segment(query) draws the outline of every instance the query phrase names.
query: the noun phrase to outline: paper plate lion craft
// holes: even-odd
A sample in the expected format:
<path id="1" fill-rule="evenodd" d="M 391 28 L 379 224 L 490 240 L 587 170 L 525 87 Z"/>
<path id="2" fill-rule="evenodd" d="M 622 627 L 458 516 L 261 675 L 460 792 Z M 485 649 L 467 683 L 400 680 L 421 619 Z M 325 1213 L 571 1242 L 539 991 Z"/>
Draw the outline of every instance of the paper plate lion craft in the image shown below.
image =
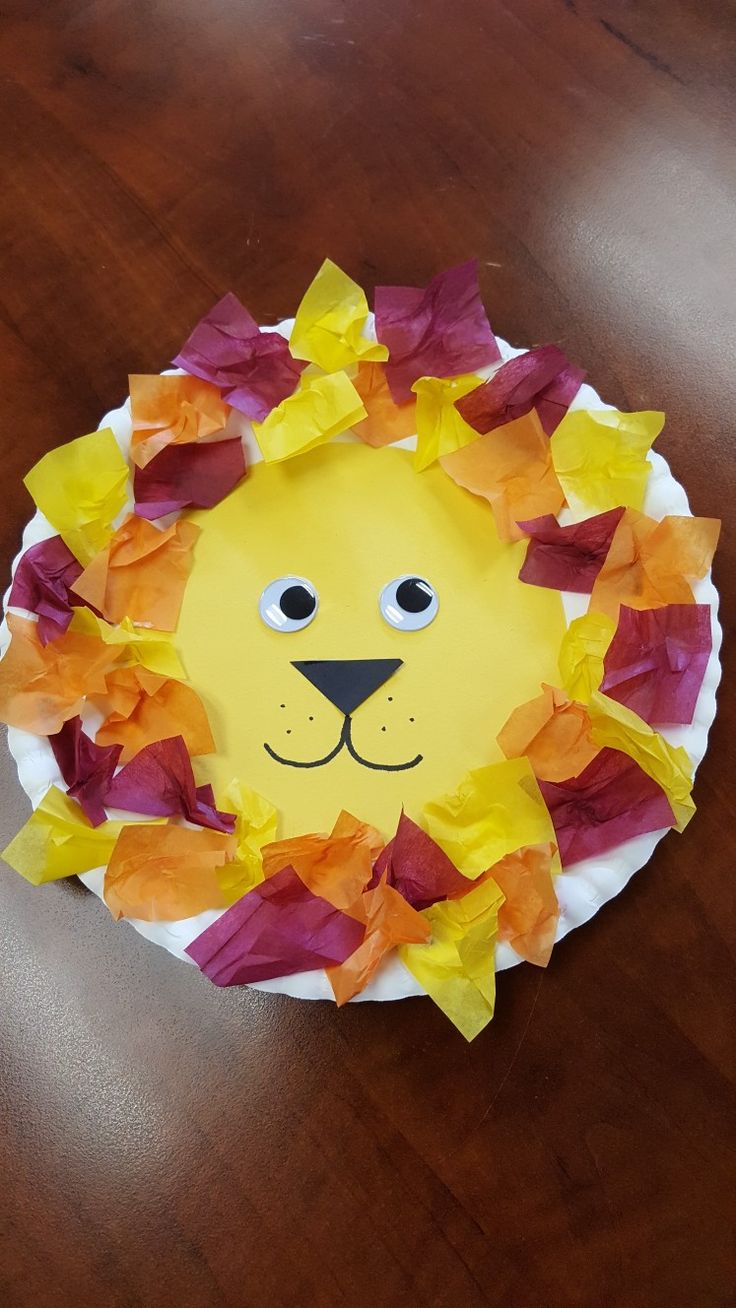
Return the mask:
<path id="1" fill-rule="evenodd" d="M 78 874 L 113 914 L 197 967 L 219 986 L 251 984 L 304 997 L 397 998 L 426 991 L 469 1040 L 493 1017 L 496 971 L 522 959 L 545 967 L 555 942 L 619 891 L 671 826 L 681 831 L 692 815 L 691 781 L 714 714 L 720 634 L 710 570 L 719 523 L 691 516 L 684 493 L 651 447 L 665 420 L 660 412 L 623 413 L 603 404 L 558 347 L 513 350 L 494 337 L 482 305 L 473 262 L 436 277 L 426 289 L 380 287 L 372 316 L 361 287 L 326 260 L 291 320 L 264 331 L 233 295 L 226 295 L 195 329 L 167 375 L 130 377 L 130 400 L 96 431 L 48 453 L 25 478 L 36 507 L 6 600 L 0 710 L 34 812 L 3 857 L 34 885 Z"/>

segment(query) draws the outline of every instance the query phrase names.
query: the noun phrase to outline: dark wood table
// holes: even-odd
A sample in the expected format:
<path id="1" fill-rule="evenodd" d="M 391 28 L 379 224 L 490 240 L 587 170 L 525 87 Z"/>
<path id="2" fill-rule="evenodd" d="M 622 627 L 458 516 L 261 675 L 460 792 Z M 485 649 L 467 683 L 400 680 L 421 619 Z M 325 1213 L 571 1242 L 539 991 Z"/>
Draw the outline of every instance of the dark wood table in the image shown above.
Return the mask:
<path id="1" fill-rule="evenodd" d="M 0 1302 L 8 1308 L 310 1305 L 705 1306 L 733 1304 L 734 802 L 736 703 L 732 646 L 727 638 L 720 712 L 695 789 L 700 813 L 682 837 L 670 836 L 623 896 L 563 943 L 545 974 L 525 965 L 501 977 L 496 1021 L 469 1047 L 427 1000 L 336 1009 L 242 990 L 220 992 L 105 915 L 78 883 L 34 890 L 7 869 L 0 880 L 0 1233 Z M 733 5 L 724 0 L 288 0 L 11 0 L 3 6 L 0 52 L 2 463 L 4 507 L 0 531 L 5 576 L 31 508 L 20 478 L 42 451 L 93 428 L 127 391 L 126 374 L 164 368 L 198 317 L 229 287 L 265 322 L 290 313 L 325 253 L 363 283 L 423 283 L 442 268 L 477 254 L 493 326 L 515 344 L 556 341 L 585 366 L 604 397 L 624 408 L 665 407 L 669 422 L 659 444 L 699 514 L 729 516 L 735 489 L 736 335 Z M 2 753 L 0 835 L 6 842 L 27 810 L 7 753 Z M 715 566 L 730 636 L 736 553 L 728 530 Z"/>

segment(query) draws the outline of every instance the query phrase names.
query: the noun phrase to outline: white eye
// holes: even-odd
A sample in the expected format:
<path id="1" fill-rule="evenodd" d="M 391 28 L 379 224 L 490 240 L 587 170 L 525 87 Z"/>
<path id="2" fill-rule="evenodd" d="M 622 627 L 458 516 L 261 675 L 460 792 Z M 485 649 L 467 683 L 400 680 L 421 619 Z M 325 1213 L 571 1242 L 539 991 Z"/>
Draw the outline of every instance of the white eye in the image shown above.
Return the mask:
<path id="1" fill-rule="evenodd" d="M 379 603 L 381 614 L 389 625 L 400 630 L 413 631 L 421 629 L 429 625 L 437 615 L 439 603 L 436 593 L 429 582 L 418 576 L 408 574 L 400 577 L 386 584 L 380 594 Z"/>
<path id="2" fill-rule="evenodd" d="M 272 581 L 264 590 L 259 601 L 260 615 L 265 624 L 274 630 L 282 632 L 295 632 L 308 626 L 315 616 L 318 608 L 318 596 L 310 582 L 303 578 L 289 575 Z"/>

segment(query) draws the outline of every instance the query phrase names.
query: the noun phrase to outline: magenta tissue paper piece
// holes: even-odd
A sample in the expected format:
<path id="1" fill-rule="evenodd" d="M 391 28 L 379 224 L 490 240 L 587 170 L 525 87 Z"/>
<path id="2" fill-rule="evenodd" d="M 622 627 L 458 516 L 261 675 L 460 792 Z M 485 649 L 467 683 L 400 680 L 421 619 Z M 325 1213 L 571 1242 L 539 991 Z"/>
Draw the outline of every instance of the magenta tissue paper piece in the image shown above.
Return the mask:
<path id="1" fill-rule="evenodd" d="M 616 750 L 604 748 L 578 776 L 559 783 L 539 781 L 539 786 L 554 825 L 562 864 L 566 866 L 585 858 L 599 855 L 636 836 L 672 827 L 675 819 L 670 803 L 661 788 L 630 757 Z"/>
<path id="2" fill-rule="evenodd" d="M 200 508 L 211 508 L 225 498 L 246 473 L 245 453 L 241 439 L 237 437 L 223 440 L 167 446 L 143 468 L 135 466 L 134 475 L 135 514 L 149 520 L 154 520 L 168 513 L 191 507 Z"/>
<path id="3" fill-rule="evenodd" d="M 545 515 L 532 520 L 520 521 L 517 525 L 530 537 L 524 562 L 519 573 L 520 580 L 528 584 L 564 591 L 590 594 L 596 579 L 604 564 L 614 534 L 624 512 L 624 508 L 616 508 L 569 525 L 561 527 L 553 515 Z"/>
<path id="4" fill-rule="evenodd" d="M 570 363 L 565 354 L 554 344 L 532 349 L 505 362 L 489 380 L 456 402 L 456 407 L 465 421 L 481 435 L 523 416 L 535 407 L 544 431 L 549 437 L 555 431 L 586 376 L 585 371 Z"/>
<path id="5" fill-rule="evenodd" d="M 180 735 L 150 744 L 139 751 L 111 782 L 106 795 L 106 805 L 126 811 L 151 816 L 182 816 L 192 823 L 230 834 L 234 829 L 235 815 L 216 810 L 211 788 L 207 786 L 197 788 L 185 742 Z"/>
<path id="6" fill-rule="evenodd" d="M 70 589 L 82 573 L 84 567 L 75 557 L 60 536 L 53 536 L 30 547 L 19 560 L 8 601 L 10 606 L 16 606 L 38 615 L 38 634 L 41 644 L 45 645 L 66 631 L 71 621 L 73 605 L 80 606 L 80 598 L 70 595 Z"/>
<path id="7" fill-rule="evenodd" d="M 197 325 L 173 362 L 187 372 L 219 387 L 226 402 L 252 420 L 262 421 L 272 409 L 294 392 L 306 363 L 293 358 L 289 350 L 288 343 L 278 332 L 262 332 L 248 311 L 233 293 L 227 293 Z"/>
<path id="8" fill-rule="evenodd" d="M 416 909 L 420 911 L 439 901 L 462 896 L 472 888 L 472 882 L 462 875 L 437 843 L 402 811 L 395 836 L 382 851 L 374 866 L 373 876 L 367 889 L 376 888 L 383 874 L 387 872 L 387 882 Z"/>
<path id="9" fill-rule="evenodd" d="M 314 894 L 301 880 L 292 867 L 287 866 L 248 892 L 189 945 L 186 951 L 217 986 L 245 984 L 343 963 L 362 943 L 365 928 L 361 923 Z"/>
<path id="10" fill-rule="evenodd" d="M 68 789 L 69 796 L 77 801 L 91 824 L 96 827 L 106 820 L 105 799 L 122 750 L 122 745 L 99 746 L 83 732 L 81 718 L 78 716 L 65 722 L 60 731 L 48 737 L 55 758 Z"/>
<path id="11" fill-rule="evenodd" d="M 650 724 L 691 724 L 712 646 L 710 605 L 672 604 L 655 609 L 637 610 L 621 606 L 618 625 L 604 662 L 603 693 L 631 709 Z"/>
<path id="12" fill-rule="evenodd" d="M 389 359 L 384 366 L 387 381 L 394 401 L 399 405 L 413 399 L 411 387 L 422 376 L 446 378 L 473 371 L 498 360 L 501 356 L 482 303 L 477 272 L 477 261 L 473 260 L 439 274 L 423 289 L 408 287 L 377 287 L 375 293 L 375 321 L 377 340 L 389 348 Z"/>

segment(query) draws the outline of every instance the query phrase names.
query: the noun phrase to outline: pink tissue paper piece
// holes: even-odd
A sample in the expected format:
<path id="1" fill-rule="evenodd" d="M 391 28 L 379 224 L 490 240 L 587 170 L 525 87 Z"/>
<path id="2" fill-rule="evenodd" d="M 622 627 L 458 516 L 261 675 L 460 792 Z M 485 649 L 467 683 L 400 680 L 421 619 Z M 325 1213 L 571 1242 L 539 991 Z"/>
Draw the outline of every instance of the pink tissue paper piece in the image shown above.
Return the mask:
<path id="1" fill-rule="evenodd" d="M 621 605 L 616 632 L 605 656 L 603 681 L 600 688 L 603 693 L 631 709 L 650 724 L 691 724 L 712 646 L 710 605 L 674 604 L 655 609 L 635 610 Z"/>
<path id="2" fill-rule="evenodd" d="M 363 924 L 313 893 L 301 880 L 292 867 L 288 866 L 250 890 L 189 945 L 186 951 L 217 986 L 239 985 L 342 963 L 362 944 L 365 928 Z"/>
<path id="3" fill-rule="evenodd" d="M 473 889 L 473 883 L 461 874 L 439 845 L 402 811 L 395 836 L 382 851 L 374 866 L 373 876 L 367 888 L 372 889 L 378 885 L 383 874 L 387 872 L 387 883 L 403 896 L 411 906 L 420 911 L 439 901 L 459 897 Z"/>
<path id="4" fill-rule="evenodd" d="M 106 820 L 105 799 L 122 750 L 122 745 L 99 746 L 83 732 L 81 718 L 77 716 L 65 722 L 60 731 L 48 737 L 55 758 L 68 789 L 69 796 L 77 801 L 93 827 L 97 827 Z"/>
<path id="5" fill-rule="evenodd" d="M 476 259 L 438 274 L 425 289 L 406 287 L 377 287 L 375 293 L 375 321 L 377 340 L 389 348 L 389 358 L 385 365 L 385 375 L 395 403 L 404 404 L 413 398 L 411 387 L 422 376 L 446 378 L 474 371 L 498 360 L 501 355 L 481 301 Z"/>
<path id="6" fill-rule="evenodd" d="M 638 835 L 671 827 L 676 821 L 665 792 L 631 758 L 616 749 L 604 748 L 578 776 L 559 783 L 539 781 L 539 786 L 554 825 L 562 865 L 567 866 L 585 858 L 599 855 Z"/>
<path id="7" fill-rule="evenodd" d="M 531 350 L 504 363 L 489 380 L 456 402 L 456 407 L 466 422 L 481 435 L 527 414 L 532 408 L 536 409 L 543 429 L 548 436 L 552 435 L 579 389 L 586 375 L 585 371 L 570 363 L 565 354 L 556 345 L 545 345 Z"/>
<path id="8" fill-rule="evenodd" d="M 211 508 L 225 498 L 246 473 L 244 448 L 240 437 L 215 442 L 169 445 L 151 460 L 144 468 L 136 467 L 134 473 L 135 514 L 153 521 L 171 512 L 191 507 Z"/>
<path id="9" fill-rule="evenodd" d="M 38 634 L 41 644 L 45 645 L 66 631 L 72 619 L 72 607 L 83 603 L 77 596 L 70 597 L 70 589 L 82 573 L 83 568 L 60 536 L 53 536 L 30 547 L 22 556 L 17 567 L 8 603 L 38 615 Z"/>
<path id="10" fill-rule="evenodd" d="M 219 386 L 224 400 L 251 420 L 263 421 L 272 409 L 293 393 L 306 363 L 293 358 L 289 350 L 288 343 L 278 332 L 262 332 L 251 315 L 234 294 L 228 292 L 197 325 L 173 362 L 187 372 Z"/>
<path id="11" fill-rule="evenodd" d="M 207 785 L 197 788 L 185 742 L 180 735 L 147 745 L 120 771 L 110 784 L 106 797 L 107 806 L 149 816 L 181 816 L 193 823 L 225 833 L 232 833 L 235 823 L 235 815 L 217 810 L 211 788 Z"/>
<path id="12" fill-rule="evenodd" d="M 614 534 L 624 512 L 623 506 L 566 526 L 560 526 L 553 515 L 545 515 L 535 519 L 518 522 L 517 526 L 530 537 L 524 563 L 518 575 L 521 581 L 538 586 L 590 595 L 596 579 L 604 564 Z"/>

